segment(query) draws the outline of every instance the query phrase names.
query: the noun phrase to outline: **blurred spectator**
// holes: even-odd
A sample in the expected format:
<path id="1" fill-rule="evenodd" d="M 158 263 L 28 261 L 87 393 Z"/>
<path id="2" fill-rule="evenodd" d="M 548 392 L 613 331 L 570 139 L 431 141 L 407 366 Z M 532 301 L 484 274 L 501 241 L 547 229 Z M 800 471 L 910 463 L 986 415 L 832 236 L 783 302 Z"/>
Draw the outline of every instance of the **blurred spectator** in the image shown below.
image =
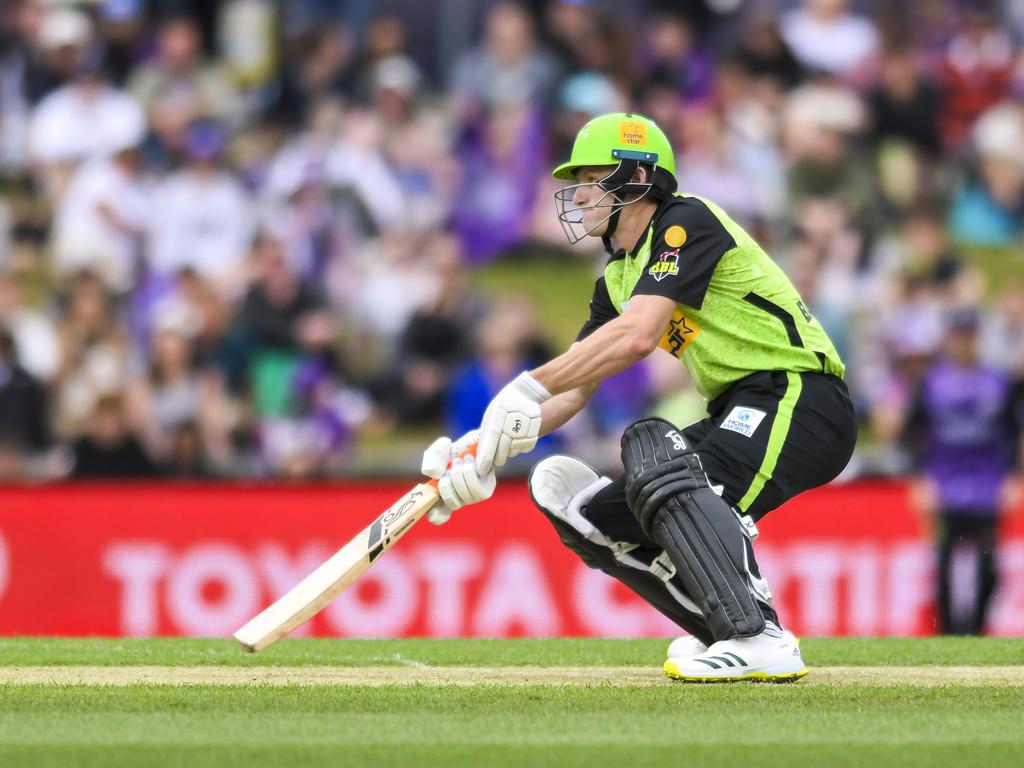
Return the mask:
<path id="1" fill-rule="evenodd" d="M 31 107 L 45 95 L 71 78 L 91 36 L 88 18 L 77 9 L 56 7 L 45 8 L 42 4 L 31 0 L 13 0 L 0 5 L 0 169 L 24 168 L 28 162 L 28 128 Z"/>
<path id="2" fill-rule="evenodd" d="M 281 242 L 269 233 L 261 233 L 254 244 L 252 255 L 255 277 L 246 294 L 241 307 L 240 319 L 260 347 L 297 351 L 304 346 L 320 343 L 319 322 L 310 322 L 327 307 L 322 292 L 315 284 L 300 279 L 289 264 Z"/>
<path id="3" fill-rule="evenodd" d="M 877 31 L 868 20 L 850 11 L 849 0 L 803 0 L 801 7 L 783 15 L 781 28 L 782 36 L 802 65 L 808 69 L 835 75 L 845 78 L 854 78 L 860 74 L 876 52 L 879 44 Z"/>
<path id="4" fill-rule="evenodd" d="M 939 90 L 935 83 L 926 75 L 919 56 L 914 50 L 906 47 L 906 40 L 901 37 L 887 42 L 881 61 L 879 77 L 868 98 L 871 115 L 870 135 L 875 153 L 879 189 L 890 219 L 896 219 L 919 198 L 941 182 L 942 166 L 936 164 L 942 148 L 938 130 Z"/>
<path id="5" fill-rule="evenodd" d="M 742 164 L 745 156 L 737 150 L 731 134 L 714 111 L 707 107 L 694 106 L 686 110 L 682 118 L 684 141 L 676 151 L 679 166 L 677 176 L 680 189 L 713 199 L 746 227 L 768 212 L 758 195 L 757 186 L 751 182 L 752 175 Z"/>
<path id="6" fill-rule="evenodd" d="M 905 43 L 888 45 L 882 55 L 879 80 L 870 93 L 869 104 L 872 115 L 871 135 L 876 142 L 899 140 L 909 144 L 929 158 L 934 158 L 941 148 L 938 130 L 939 102 L 939 91 L 935 83 L 929 79 L 916 59 L 913 50 L 908 48 Z"/>
<path id="7" fill-rule="evenodd" d="M 441 419 L 445 395 L 454 369 L 468 358 L 472 345 L 472 331 L 485 313 L 482 299 L 468 289 L 458 242 L 450 236 L 438 236 L 428 244 L 425 256 L 432 261 L 439 278 L 437 296 L 414 313 L 400 335 L 391 369 L 377 387 L 377 394 L 382 403 L 400 423 L 436 422 Z"/>
<path id="8" fill-rule="evenodd" d="M 1016 63 L 1014 42 L 1008 33 L 1000 28 L 992 0 L 979 0 L 966 4 L 964 20 L 959 32 L 949 42 L 941 70 L 943 94 L 941 119 L 942 133 L 946 145 L 958 149 L 968 137 L 974 121 L 986 110 L 1004 99 L 1009 93 Z"/>
<path id="9" fill-rule="evenodd" d="M 868 423 L 876 443 L 870 462 L 872 470 L 880 474 L 897 475 L 912 471 L 912 458 L 901 444 L 901 439 L 914 397 L 922 379 L 932 365 L 941 343 L 943 330 L 942 315 L 944 307 L 928 282 L 915 275 L 903 274 L 897 282 L 891 301 L 880 305 L 863 339 L 857 339 L 860 345 L 853 369 L 854 380 L 860 384 L 857 388 L 867 407 Z"/>
<path id="10" fill-rule="evenodd" d="M 521 243 L 528 231 L 530 212 L 533 206 L 539 178 L 546 169 L 546 149 L 541 114 L 537 109 L 524 105 L 507 105 L 489 111 L 481 125 L 472 127 L 462 139 L 459 153 L 461 169 L 461 178 L 453 204 L 453 226 L 460 238 L 469 263 L 478 264 L 490 261 L 504 251 Z"/>
<path id="11" fill-rule="evenodd" d="M 171 435 L 170 451 L 162 466 L 165 475 L 179 479 L 202 480 L 215 476 L 210 461 L 206 455 L 198 426 L 193 422 L 186 421 L 176 425 Z"/>
<path id="12" fill-rule="evenodd" d="M 478 426 L 488 403 L 496 392 L 520 371 L 527 369 L 550 357 L 550 351 L 539 335 L 532 309 L 523 296 L 505 296 L 492 307 L 491 311 L 478 327 L 475 342 L 476 351 L 472 360 L 453 377 L 448 400 L 446 421 L 451 435 L 461 435 Z M 545 442 L 552 443 L 554 436 L 547 436 L 538 443 L 538 450 Z"/>
<path id="13" fill-rule="evenodd" d="M 340 473 L 351 453 L 353 433 L 371 417 L 371 403 L 364 394 L 348 386 L 322 360 L 308 359 L 295 369 L 291 384 L 293 394 L 291 412 L 284 416 L 277 415 L 264 419 L 261 424 L 260 437 L 264 460 L 274 472 L 291 478 L 314 477 Z"/>
<path id="14" fill-rule="evenodd" d="M 17 458 L 21 471 L 26 471 L 28 457 L 49 447 L 50 441 L 46 397 L 43 387 L 19 363 L 14 338 L 7 328 L 0 324 L 0 444 L 5 445 L 10 452 L 9 461 Z"/>
<path id="15" fill-rule="evenodd" d="M 65 437 L 76 435 L 83 430 L 99 399 L 120 391 L 127 377 L 128 349 L 126 335 L 119 325 L 112 301 L 98 278 L 91 273 L 82 272 L 70 282 L 58 331 L 61 348 L 61 365 L 55 380 L 57 391 L 55 418 L 58 432 Z"/>
<path id="16" fill-rule="evenodd" d="M 27 305 L 22 298 L 24 290 L 11 275 L 0 272 L 0 327 L 6 327 L 14 341 L 14 347 L 18 352 L 18 363 L 33 378 L 43 383 L 48 383 L 54 378 L 61 363 L 61 350 L 52 318 L 47 313 Z"/>
<path id="17" fill-rule="evenodd" d="M 74 463 L 71 476 L 76 479 L 138 479 L 157 476 L 157 468 L 146 454 L 137 438 L 130 432 L 122 399 L 117 395 L 105 395 L 96 402 L 90 419 L 88 432 L 73 443 Z"/>
<path id="18" fill-rule="evenodd" d="M 826 218 L 852 226 L 862 238 L 877 226 L 876 198 L 870 173 L 855 149 L 852 138 L 863 126 L 865 118 L 864 105 L 854 93 L 841 87 L 827 84 L 801 87 L 791 95 L 787 107 L 787 138 L 792 159 L 788 174 L 788 195 L 794 218 L 799 226 L 807 227 L 808 208 L 814 206 L 831 209 Z"/>
<path id="19" fill-rule="evenodd" d="M 781 90 L 797 86 L 804 76 L 804 70 L 781 33 L 778 22 L 773 15 L 753 9 L 753 15 L 744 27 L 738 58 L 748 75 L 752 77 L 772 79 Z"/>
<path id="20" fill-rule="evenodd" d="M 145 129 L 145 117 L 138 103 L 129 95 L 111 85 L 104 75 L 99 51 L 91 50 L 76 63 L 74 78 L 42 99 L 33 112 L 29 129 L 30 159 L 44 171 L 52 194 L 59 197 L 61 177 L 51 175 L 53 171 L 66 171 L 82 161 L 102 158 L 134 144 Z"/>
<path id="21" fill-rule="evenodd" d="M 950 228 L 958 241 L 968 244 L 988 246 L 1008 246 L 1024 237 L 1024 106 L 1008 103 L 990 109 L 978 121 L 972 133 L 976 152 L 976 165 L 957 191 L 950 212 Z"/>
<path id="22" fill-rule="evenodd" d="M 998 515 L 1007 497 L 1012 481 L 1010 472 L 1018 463 L 1021 425 L 1012 405 L 1010 380 L 1006 374 L 979 364 L 977 350 L 978 313 L 970 307 L 952 314 L 946 334 L 944 357 L 927 372 L 915 396 L 907 422 L 908 439 L 914 444 L 922 474 L 917 494 L 920 510 L 933 521 L 938 532 L 939 562 L 938 600 L 940 631 L 945 634 L 982 634 L 985 626 L 989 602 L 996 585 L 996 532 Z M 968 609 L 954 604 L 953 567 L 955 550 L 966 543 L 973 549 L 975 563 L 974 584 Z"/>
<path id="23" fill-rule="evenodd" d="M 702 101 L 708 97 L 714 82 L 714 59 L 700 46 L 692 25 L 685 17 L 673 14 L 657 14 L 650 19 L 646 33 L 646 44 L 639 50 L 644 61 L 643 68 L 647 76 L 672 83 L 683 101 L 689 103 Z"/>
<path id="24" fill-rule="evenodd" d="M 167 279 L 182 269 L 191 268 L 229 294 L 237 283 L 251 233 L 252 204 L 246 191 L 231 173 L 220 165 L 226 137 L 223 128 L 215 123 L 201 122 L 190 125 L 186 133 L 186 166 L 157 184 L 153 191 L 151 224 L 149 231 L 149 268 L 158 278 Z"/>
<path id="25" fill-rule="evenodd" d="M 215 369 L 200 366 L 193 343 L 199 320 L 183 303 L 167 303 L 157 313 L 151 347 L 152 360 L 147 370 L 129 380 L 126 392 L 126 404 L 129 421 L 147 449 L 147 454 L 159 464 L 168 467 L 180 464 L 183 470 L 203 474 L 209 471 L 206 461 L 215 461 L 222 467 L 228 464 L 228 410 L 226 406 L 222 379 Z M 193 450 L 188 442 L 194 438 L 199 442 Z"/>
<path id="26" fill-rule="evenodd" d="M 994 317 L 984 326 L 981 342 L 983 359 L 987 365 L 1005 370 L 1020 384 L 1024 384 L 1024 284 L 1018 281 L 1004 287 L 1000 294 Z"/>
<path id="27" fill-rule="evenodd" d="M 88 16 L 82 11 L 73 7 L 63 7 L 53 4 L 48 8 L 43 8 L 41 3 L 29 2 L 14 3 L 15 24 L 27 33 L 26 40 L 29 44 L 23 51 L 23 57 L 25 94 L 33 104 L 55 89 L 65 84 L 74 77 L 85 56 L 95 55 L 95 51 L 90 51 L 94 31 Z M 30 46 L 35 43 L 35 50 Z"/>
<path id="28" fill-rule="evenodd" d="M 548 51 L 539 45 L 535 38 L 533 22 L 523 7 L 514 2 L 500 2 L 491 8 L 486 17 L 483 41 L 481 45 L 463 54 L 457 61 L 452 80 L 452 89 L 458 114 L 464 118 L 477 116 L 482 109 L 509 105 L 542 104 L 549 101 L 558 73 L 556 61 Z"/>
<path id="29" fill-rule="evenodd" d="M 597 4 L 575 0 L 550 0 L 546 5 L 541 29 L 551 54 L 557 59 L 557 69 L 564 73 L 587 71 L 598 72 L 619 83 L 636 81 L 635 62 L 628 57 L 622 55 L 622 51 L 631 49 L 630 26 L 620 24 L 606 9 L 598 10 Z"/>
<path id="30" fill-rule="evenodd" d="M 892 250 L 887 256 L 889 264 L 878 264 L 879 269 L 889 271 L 887 278 L 916 280 L 945 309 L 977 302 L 981 297 L 980 279 L 975 270 L 968 266 L 949 241 L 941 208 L 928 201 L 923 200 L 911 208 L 905 216 L 900 236 L 890 243 Z"/>
<path id="31" fill-rule="evenodd" d="M 310 158 L 303 168 L 294 167 L 295 176 L 288 181 L 287 196 L 279 198 L 267 198 L 264 219 L 287 242 L 289 255 L 297 271 L 302 277 L 319 281 L 325 278 L 332 259 L 340 250 L 338 241 L 343 236 L 338 231 L 339 212 L 322 163 Z"/>
<path id="32" fill-rule="evenodd" d="M 67 189 L 56 209 L 54 217 L 53 258 L 55 270 L 62 279 L 84 269 L 89 270 L 100 276 L 108 289 L 118 294 L 126 294 L 135 284 L 142 238 L 150 222 L 148 191 L 141 177 L 139 145 L 143 137 L 141 133 L 133 137 L 123 136 L 123 146 L 112 147 L 111 156 L 83 163 L 70 178 Z"/>
<path id="33" fill-rule="evenodd" d="M 450 133 L 442 104 L 426 100 L 415 74 L 405 66 L 406 59 L 385 59 L 375 70 L 373 103 L 378 114 L 382 115 L 382 156 L 390 168 L 398 188 L 398 197 L 404 207 L 403 219 L 406 225 L 418 232 L 436 231 L 443 226 L 449 215 L 453 190 L 457 183 L 458 167 L 457 160 L 449 151 Z"/>
<path id="34" fill-rule="evenodd" d="M 264 233 L 256 239 L 252 254 L 254 278 L 241 304 L 238 319 L 241 329 L 252 346 L 249 371 L 253 400 L 258 413 L 287 413 L 291 407 L 291 381 L 304 354 L 313 354 L 328 348 L 332 340 L 333 329 L 323 293 L 319 286 L 299 278 L 289 264 L 281 243 L 272 234 Z"/>
<path id="35" fill-rule="evenodd" d="M 332 23 L 316 28 L 285 42 L 286 47 L 276 107 L 278 113 L 289 125 L 298 126 L 307 121 L 316 105 L 323 100 L 351 92 L 355 82 L 355 59 L 356 43 L 352 30 L 342 24 Z"/>
<path id="36" fill-rule="evenodd" d="M 382 147 L 384 132 L 381 116 L 370 110 L 352 110 L 346 113 L 338 139 L 331 147 L 326 159 L 326 173 L 330 183 L 351 209 L 353 222 L 366 237 L 397 229 L 405 214 L 406 204 L 396 172 L 384 156 Z"/>
<path id="37" fill-rule="evenodd" d="M 122 87 L 125 85 L 141 57 L 143 45 L 142 36 L 144 32 L 143 25 L 144 8 L 142 0 L 101 0 L 97 4 L 99 30 L 102 40 L 106 64 L 113 82 Z"/>
<path id="38" fill-rule="evenodd" d="M 144 107 L 152 129 L 165 149 L 180 151 L 186 140 L 186 127 L 198 120 L 213 120 L 230 125 L 240 118 L 241 102 L 230 81 L 217 65 L 203 62 L 198 25 L 190 18 L 182 16 L 164 20 L 158 34 L 156 58 L 136 69 L 129 83 L 129 90 Z"/>
<path id="39" fill-rule="evenodd" d="M 381 14 L 370 20 L 365 31 L 365 40 L 361 58 L 355 73 L 356 81 L 355 88 L 356 96 L 365 104 L 379 99 L 381 90 L 393 88 L 402 91 L 414 92 L 422 85 L 424 77 L 420 68 L 406 52 L 407 33 L 404 22 L 397 16 L 389 14 Z"/>
<path id="40" fill-rule="evenodd" d="M 379 238 L 363 248 L 358 255 L 358 262 L 349 270 L 342 271 L 335 279 L 343 278 L 349 281 L 347 303 L 343 310 L 355 329 L 372 337 L 360 350 L 360 355 L 373 355 L 373 342 L 385 345 L 384 355 L 388 355 L 394 344 L 414 313 L 437 295 L 439 278 L 429 260 L 421 257 L 421 242 L 413 233 L 393 234 Z"/>

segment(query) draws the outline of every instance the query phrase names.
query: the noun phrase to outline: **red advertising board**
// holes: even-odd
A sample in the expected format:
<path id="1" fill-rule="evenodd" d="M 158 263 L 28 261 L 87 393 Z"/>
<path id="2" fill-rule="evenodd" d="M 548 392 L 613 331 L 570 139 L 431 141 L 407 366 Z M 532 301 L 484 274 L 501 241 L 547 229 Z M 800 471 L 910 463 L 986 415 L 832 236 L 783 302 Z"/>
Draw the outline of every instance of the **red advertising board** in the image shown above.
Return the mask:
<path id="1" fill-rule="evenodd" d="M 163 635 L 226 636 L 317 565 L 408 489 L 392 483 L 321 486 L 66 486 L 0 489 L 0 635 L 142 636 Z M 490 502 L 458 512 L 443 528 L 421 523 L 343 596 L 296 634 L 334 636 L 661 636 L 674 634 L 673 625 L 602 573 L 588 569 L 565 549 L 520 484 L 505 484 Z M 811 635 L 908 635 L 933 633 L 933 551 L 907 505 L 906 488 L 899 484 L 855 484 L 821 489 L 801 496 L 763 520 L 756 550 L 784 621 L 797 633 Z M 1024 635 L 1024 514 L 1008 519 L 1000 547 L 1001 582 L 990 625 L 994 635 Z"/>

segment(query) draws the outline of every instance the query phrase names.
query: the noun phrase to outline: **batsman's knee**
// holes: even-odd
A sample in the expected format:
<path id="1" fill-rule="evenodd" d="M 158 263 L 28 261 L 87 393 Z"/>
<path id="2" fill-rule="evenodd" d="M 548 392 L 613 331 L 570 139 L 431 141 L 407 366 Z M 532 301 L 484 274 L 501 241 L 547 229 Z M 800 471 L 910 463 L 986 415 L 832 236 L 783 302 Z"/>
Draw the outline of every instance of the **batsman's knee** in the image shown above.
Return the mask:
<path id="1" fill-rule="evenodd" d="M 652 418 L 636 422 L 622 435 L 622 450 L 625 469 L 625 491 L 627 504 L 645 532 L 649 537 L 655 515 L 662 511 L 668 501 L 680 494 L 704 489 L 713 492 L 698 455 L 674 426 L 661 419 Z M 640 455 L 649 452 L 648 456 Z"/>
<path id="2" fill-rule="evenodd" d="M 531 471 L 528 482 L 531 499 L 552 523 L 564 544 L 578 555 L 589 567 L 602 569 L 614 565 L 614 557 L 603 534 L 583 515 L 583 510 L 596 493 L 611 483 L 609 479 L 584 462 L 571 456 L 555 455 L 542 460 Z"/>

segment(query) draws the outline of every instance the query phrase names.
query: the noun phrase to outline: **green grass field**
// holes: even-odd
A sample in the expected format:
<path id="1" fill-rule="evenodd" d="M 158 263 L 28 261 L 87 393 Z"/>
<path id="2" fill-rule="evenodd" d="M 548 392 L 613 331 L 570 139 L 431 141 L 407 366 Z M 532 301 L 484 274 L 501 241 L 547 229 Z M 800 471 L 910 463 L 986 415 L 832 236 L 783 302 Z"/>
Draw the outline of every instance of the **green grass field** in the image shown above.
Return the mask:
<path id="1" fill-rule="evenodd" d="M 485 766 L 808 765 L 849 766 L 1024 765 L 1024 639 L 814 639 L 801 644 L 813 672 L 802 682 L 786 686 L 740 684 L 697 687 L 670 682 L 659 673 L 665 641 L 525 640 L 450 640 L 382 641 L 286 640 L 256 656 L 243 654 L 231 641 L 0 639 L 0 766 Z"/>

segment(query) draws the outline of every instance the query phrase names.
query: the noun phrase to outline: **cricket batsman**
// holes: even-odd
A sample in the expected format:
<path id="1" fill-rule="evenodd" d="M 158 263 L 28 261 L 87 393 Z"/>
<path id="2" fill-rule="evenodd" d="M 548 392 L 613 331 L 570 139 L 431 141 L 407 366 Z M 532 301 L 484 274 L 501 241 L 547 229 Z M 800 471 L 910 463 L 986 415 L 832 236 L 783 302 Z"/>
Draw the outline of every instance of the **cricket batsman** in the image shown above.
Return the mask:
<path id="1" fill-rule="evenodd" d="M 528 483 L 533 502 L 555 527 L 563 543 L 589 565 L 616 578 L 689 633 L 670 644 L 664 673 L 680 681 L 794 681 L 808 673 L 794 636 L 783 629 L 753 551 L 757 520 L 795 495 L 836 478 L 855 448 L 856 428 L 842 363 L 831 341 L 779 267 L 749 235 L 712 201 L 677 191 L 673 149 L 662 130 L 651 119 L 617 112 L 593 118 L 577 134 L 569 161 L 555 168 L 552 176 L 570 183 L 554 196 L 559 219 L 571 243 L 600 236 L 609 257 L 592 295 L 589 318 L 569 350 L 536 369 L 522 372 L 490 401 L 480 427 L 455 442 L 441 437 L 424 453 L 423 472 L 438 479 L 442 501 L 430 511 L 431 522 L 444 523 L 454 509 L 489 498 L 495 487 L 494 471 L 511 457 L 534 449 L 538 437 L 556 430 L 582 409 L 603 380 L 655 353 L 671 355 L 685 366 L 697 390 L 708 400 L 707 418 L 681 429 L 657 417 L 640 420 L 627 429 L 621 439 L 622 474 L 613 480 L 573 456 L 551 456 L 534 465 Z M 478 443 L 476 456 L 448 463 L 473 441 Z"/>

